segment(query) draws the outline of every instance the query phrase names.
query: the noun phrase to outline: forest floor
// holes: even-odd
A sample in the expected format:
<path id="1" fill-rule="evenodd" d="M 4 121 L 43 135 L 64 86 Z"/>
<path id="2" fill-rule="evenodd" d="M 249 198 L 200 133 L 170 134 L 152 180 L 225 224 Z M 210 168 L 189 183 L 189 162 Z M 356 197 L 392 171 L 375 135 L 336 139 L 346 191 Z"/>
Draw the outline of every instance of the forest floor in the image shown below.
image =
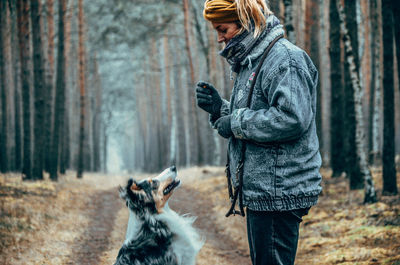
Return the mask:
<path id="1" fill-rule="evenodd" d="M 113 264 L 125 235 L 128 218 L 128 211 L 118 194 L 117 187 L 126 183 L 127 176 L 114 176 L 94 174 L 86 174 L 82 180 L 76 179 L 74 173 L 70 172 L 56 183 L 48 180 L 37 182 L 22 182 L 19 175 L 14 174 L 0 175 L 0 264 L 86 264 Z M 323 193 L 317 206 L 313 207 L 308 215 L 304 217 L 302 222 L 296 264 L 400 264 L 400 196 L 381 196 L 381 172 L 376 169 L 373 173 L 380 202 L 369 205 L 363 205 L 363 191 L 349 191 L 347 179 L 343 177 L 332 179 L 329 171 L 323 170 Z M 195 224 L 207 241 L 197 257 L 197 264 L 202 265 L 216 264 L 221 265 L 251 265 L 245 228 L 245 219 L 237 216 L 228 218 L 224 217 L 228 207 L 226 184 L 223 168 L 217 167 L 196 167 L 177 171 L 182 183 L 181 187 L 176 190 L 170 201 L 171 208 L 182 214 L 189 213 L 197 217 Z"/>

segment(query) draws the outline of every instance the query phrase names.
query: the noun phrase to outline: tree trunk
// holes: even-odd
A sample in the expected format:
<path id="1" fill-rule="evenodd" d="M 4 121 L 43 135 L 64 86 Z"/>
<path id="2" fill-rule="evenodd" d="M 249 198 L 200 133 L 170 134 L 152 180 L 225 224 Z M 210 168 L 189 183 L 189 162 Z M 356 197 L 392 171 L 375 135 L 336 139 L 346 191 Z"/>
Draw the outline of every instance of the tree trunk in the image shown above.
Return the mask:
<path id="1" fill-rule="evenodd" d="M 380 132 L 381 110 L 381 78 L 380 57 L 381 35 L 379 29 L 379 14 L 377 0 L 370 0 L 370 24 L 371 28 L 370 39 L 371 61 L 371 69 L 370 92 L 370 97 L 369 124 L 370 122 L 369 131 L 369 163 L 376 166 L 380 164 L 381 159 L 380 142 Z"/>
<path id="2" fill-rule="evenodd" d="M 18 39 L 19 47 L 19 56 L 21 68 L 20 72 L 21 78 L 21 85 L 23 105 L 23 163 L 22 167 L 23 179 L 32 180 L 32 165 L 31 161 L 32 157 L 31 140 L 31 122 L 30 115 L 31 111 L 30 88 L 30 72 L 29 68 L 30 62 L 30 49 L 29 10 L 28 0 L 18 0 L 17 3 Z"/>
<path id="3" fill-rule="evenodd" d="M 101 121 L 100 116 L 101 118 L 102 96 L 102 87 L 100 79 L 100 77 L 98 69 L 98 65 L 96 57 L 96 53 L 93 60 L 94 66 L 94 86 L 96 89 L 96 100 L 94 116 L 93 121 L 93 153 L 94 171 L 99 172 L 101 169 L 100 160 L 100 137 L 101 125 Z"/>
<path id="4" fill-rule="evenodd" d="M 195 27 L 197 36 L 198 44 L 200 44 L 201 51 L 203 55 L 206 62 L 206 75 L 213 84 L 217 86 L 217 64 L 216 59 L 217 53 L 215 48 L 216 44 L 215 33 L 214 33 L 210 23 L 207 22 L 205 33 L 203 35 L 201 28 L 201 24 L 197 15 L 197 9 L 193 6 L 194 19 L 195 23 Z M 205 161 L 207 163 L 217 165 L 221 165 L 221 149 L 220 138 L 217 132 L 214 130 L 207 129 L 205 134 L 206 140 L 204 148 L 205 148 L 204 152 L 209 156 Z M 222 97 L 224 93 L 220 93 Z M 207 124 L 203 127 L 207 128 Z M 207 120 L 209 115 L 204 115 L 207 116 Z M 202 36 L 207 36 L 206 38 Z"/>
<path id="5" fill-rule="evenodd" d="M 7 146 L 8 138 L 8 132 L 7 127 L 8 122 L 7 115 L 8 117 L 7 98 L 7 88 L 8 90 L 6 79 L 7 81 L 6 72 L 5 43 L 4 40 L 6 27 L 3 26 L 6 25 L 6 0 L 0 0 L 0 22 L 2 26 L 0 28 L 0 87 L 1 109 L 1 126 L 0 149 L 0 172 L 5 173 L 8 169 L 8 150 Z"/>
<path id="6" fill-rule="evenodd" d="M 16 1 L 9 1 L 11 25 L 11 58 L 13 71 L 14 93 L 14 100 L 15 122 L 14 127 L 15 133 L 14 137 L 15 141 L 15 164 L 13 165 L 13 169 L 20 173 L 22 166 L 22 146 L 21 110 L 21 98 L 19 66 L 18 51 L 17 19 Z"/>
<path id="7" fill-rule="evenodd" d="M 85 89 L 85 97 L 84 96 L 85 104 L 85 112 L 84 110 L 85 115 L 84 116 L 85 120 L 84 137 L 83 154 L 84 158 L 83 157 L 84 164 L 83 171 L 90 172 L 92 172 L 93 165 L 92 162 L 92 144 L 91 146 L 92 140 L 92 102 L 92 95 L 93 89 L 89 90 L 91 91 Z M 88 87 L 87 88 L 91 87 L 91 85 L 88 81 L 86 86 L 86 82 L 85 83 L 85 88 Z M 85 71 L 84 73 L 86 73 L 86 53 L 85 56 Z M 84 74 L 85 82 L 86 80 L 87 80 L 85 74 Z M 90 69 L 88 69 L 89 73 Z"/>
<path id="8" fill-rule="evenodd" d="M 51 143 L 51 160 L 49 166 L 49 170 L 51 180 L 58 180 L 58 172 L 60 157 L 62 143 L 64 139 L 63 136 L 65 108 L 65 93 L 66 89 L 65 74 L 66 69 L 65 60 L 65 14 L 66 10 L 67 0 L 59 0 L 59 12 L 58 35 L 57 69 L 56 92 L 55 97 L 54 114 L 54 118 L 53 135 Z"/>
<path id="9" fill-rule="evenodd" d="M 400 6 L 398 1 L 396 0 L 392 0 L 392 10 L 393 18 L 394 24 L 393 22 L 394 28 L 394 34 L 396 46 L 396 53 L 397 65 L 397 69 L 398 79 L 400 83 Z M 400 90 L 400 86 L 399 84 L 399 88 Z"/>
<path id="10" fill-rule="evenodd" d="M 80 101 L 80 121 L 79 142 L 78 164 L 77 171 L 77 178 L 83 178 L 84 160 L 84 153 L 85 131 L 85 72 L 85 58 L 84 35 L 84 19 L 83 4 L 83 0 L 78 0 L 78 17 L 79 23 L 78 21 L 79 46 L 78 51 L 79 49 L 79 63 L 78 67 L 79 71 L 79 79 Z"/>
<path id="11" fill-rule="evenodd" d="M 185 136 L 187 133 L 187 129 L 184 116 L 186 116 L 185 111 L 184 111 L 187 104 L 182 104 L 181 98 L 185 98 L 183 91 L 185 92 L 182 86 L 181 70 L 178 64 L 181 60 L 181 55 L 178 48 L 179 46 L 179 41 L 175 38 L 171 38 L 173 42 L 174 49 L 171 49 L 174 67 L 173 66 L 174 84 L 176 96 L 174 100 L 174 104 L 176 109 L 176 117 L 178 122 L 177 125 L 177 145 L 178 149 L 177 154 L 177 165 L 184 166 L 187 164 L 186 157 L 186 152 L 188 148 L 186 148 L 190 143 L 185 141 Z M 176 33 L 175 29 L 173 33 Z"/>
<path id="12" fill-rule="evenodd" d="M 210 23 L 208 23 L 207 31 L 208 35 L 208 40 L 209 54 L 204 55 L 211 58 L 206 62 L 210 65 L 207 67 L 208 71 L 207 75 L 209 76 L 212 83 L 215 84 L 217 83 L 217 71 L 218 73 L 217 67 L 216 56 L 218 55 L 217 51 L 216 46 L 215 34 L 212 29 Z M 221 164 L 221 150 L 220 137 L 217 132 L 217 131 L 213 129 L 208 129 L 212 131 L 209 137 L 213 141 L 208 144 L 212 147 L 211 151 L 212 155 L 212 159 L 211 161 L 213 165 L 220 166 Z M 222 96 L 222 89 L 220 89 L 219 92 Z M 210 115 L 207 115 L 207 119 L 208 117 Z M 225 74 L 225 72 L 222 73 Z"/>
<path id="13" fill-rule="evenodd" d="M 377 201 L 374 185 L 371 173 L 368 167 L 367 160 L 367 155 L 365 151 L 365 142 L 363 121 L 362 100 L 362 88 L 360 84 L 357 68 L 354 55 L 357 54 L 357 50 L 353 50 L 349 32 L 347 26 L 347 20 L 341 4 L 341 0 L 337 0 L 340 21 L 341 31 L 344 37 L 344 42 L 347 56 L 346 57 L 348 69 L 351 79 L 351 83 L 354 93 L 354 103 L 356 127 L 356 133 L 355 137 L 356 145 L 356 151 L 357 157 L 356 162 L 360 170 L 357 174 L 363 177 L 365 189 L 364 203 L 373 203 Z M 350 179 L 350 185 L 358 184 L 350 188 L 358 187 L 360 185 L 354 180 Z"/>
<path id="14" fill-rule="evenodd" d="M 280 4 L 281 0 L 269 0 L 269 6 L 271 10 L 277 18 L 281 19 L 280 10 Z"/>
<path id="15" fill-rule="evenodd" d="M 352 49 L 353 53 L 349 54 L 346 47 L 345 52 L 345 66 L 344 70 L 345 78 L 345 98 L 344 102 L 345 106 L 344 127 L 345 131 L 345 158 L 346 156 L 345 165 L 346 163 L 345 170 L 347 175 L 350 180 L 350 189 L 363 189 L 363 178 L 361 174 L 360 164 L 358 162 L 356 143 L 356 119 L 355 100 L 354 96 L 355 92 L 355 88 L 352 83 L 351 68 L 352 67 L 349 63 L 349 59 L 351 56 L 356 69 L 355 70 L 358 74 L 359 65 L 358 52 L 356 13 L 356 5 L 355 1 L 345 0 L 345 8 L 343 16 L 345 16 L 345 20 L 341 20 L 341 31 L 343 36 L 342 26 L 345 22 L 348 33 L 347 40 Z M 341 11 L 339 9 L 339 16 Z"/>
<path id="16" fill-rule="evenodd" d="M 166 156 L 164 155 L 160 157 L 161 163 L 160 170 L 165 167 L 169 166 L 171 153 L 169 151 L 171 150 L 171 146 L 168 145 L 171 143 L 171 130 L 169 130 L 171 117 L 170 115 L 171 111 L 170 106 L 170 88 L 169 69 L 168 65 L 169 63 L 168 38 L 166 37 L 167 31 L 164 31 L 163 35 L 159 41 L 159 60 L 154 63 L 161 65 L 160 74 L 160 91 L 161 97 L 159 98 L 161 101 L 161 112 L 159 116 L 161 120 L 160 125 L 161 129 L 160 132 L 161 142 L 160 146 L 161 150 L 161 154 L 169 154 Z"/>
<path id="17" fill-rule="evenodd" d="M 337 8 L 336 1 L 330 1 L 330 37 L 329 50 L 331 66 L 330 80 L 331 82 L 331 131 L 330 129 L 331 137 L 331 160 L 332 176 L 337 177 L 341 175 L 344 170 L 344 160 L 343 152 L 344 154 L 343 145 L 344 130 L 343 121 L 343 107 L 344 98 L 343 94 L 342 73 L 341 53 L 340 48 L 341 44 L 340 37 L 340 22 Z"/>
<path id="18" fill-rule="evenodd" d="M 67 168 L 71 168 L 71 140 L 70 133 L 72 129 L 71 127 L 72 123 L 70 117 L 70 109 L 72 109 L 67 107 L 72 105 L 71 93 L 66 93 L 73 89 L 68 89 L 69 80 L 74 80 L 75 82 L 76 78 L 72 78 L 68 79 L 72 67 L 74 74 L 76 74 L 75 67 L 71 64 L 69 62 L 68 58 L 73 57 L 73 54 L 71 57 L 70 47 L 71 37 L 71 14 L 73 14 L 74 1 L 70 1 L 66 0 L 66 11 L 64 12 L 65 20 L 64 27 L 65 31 L 64 38 L 64 46 L 65 74 L 65 83 L 66 89 L 64 107 L 65 110 L 64 121 L 63 139 L 61 141 L 61 149 L 59 163 L 59 168 L 60 174 L 65 174 L 67 169 Z M 75 87 L 74 83 L 69 85 L 72 87 Z M 70 60 L 71 62 L 76 59 L 74 58 Z"/>
<path id="19" fill-rule="evenodd" d="M 62 134 L 61 134 L 63 137 L 60 141 L 61 148 L 60 149 L 59 170 L 60 174 L 65 174 L 68 167 L 69 169 L 70 167 L 70 117 L 68 109 L 66 106 L 71 106 L 68 104 L 70 100 L 67 95 L 69 94 L 65 92 L 64 113 L 64 129 Z M 66 65 L 66 69 L 68 68 Z M 67 84 L 67 81 L 65 83 Z"/>
<path id="20" fill-rule="evenodd" d="M 52 130 L 52 120 L 53 112 L 52 114 L 53 106 L 53 86 L 54 52 L 54 21 L 53 12 L 54 0 L 47 0 L 47 25 L 48 29 L 47 34 L 47 65 L 45 74 L 46 80 L 46 103 L 45 124 L 43 130 L 45 135 L 45 139 L 53 139 L 51 134 Z M 50 172 L 50 162 L 52 158 L 51 155 L 51 141 L 45 141 L 45 169 Z"/>
<path id="21" fill-rule="evenodd" d="M 166 89 L 166 99 L 168 107 L 166 111 L 168 114 L 168 124 L 170 124 L 169 141 L 169 157 L 167 162 L 167 166 L 176 165 L 177 159 L 177 124 L 176 101 L 176 97 L 178 97 L 177 90 L 175 82 L 172 82 L 171 86 L 171 79 L 172 67 L 170 67 L 170 54 L 169 43 L 168 30 L 166 30 L 162 39 L 163 43 L 164 57 L 164 65 Z M 165 127 L 167 130 L 168 126 Z"/>
<path id="22" fill-rule="evenodd" d="M 306 46 L 306 50 L 310 55 L 310 57 L 319 73 L 321 73 L 320 69 L 319 40 L 320 34 L 319 36 L 320 28 L 319 21 L 320 17 L 319 10 L 319 0 L 310 0 L 306 2 L 306 15 L 305 13 L 306 21 L 306 41 L 305 39 Z M 317 106 L 316 119 L 317 133 L 320 143 L 320 149 L 323 150 L 324 148 L 324 143 L 322 135 L 322 95 L 320 81 L 319 77 L 317 88 Z"/>
<path id="23" fill-rule="evenodd" d="M 189 8 L 189 4 L 188 0 L 182 0 L 183 2 L 184 23 L 185 35 L 186 52 L 188 57 L 190 74 L 190 78 L 188 86 L 188 90 L 189 94 L 188 95 L 190 104 L 189 109 L 192 119 L 193 125 L 192 135 L 190 143 L 194 144 L 192 145 L 191 151 L 195 158 L 194 164 L 199 165 L 203 163 L 203 148 L 199 132 L 199 123 L 198 114 L 196 110 L 196 105 L 194 93 L 195 79 L 194 69 L 192 57 L 190 35 L 190 31 Z"/>
<path id="24" fill-rule="evenodd" d="M 152 75 L 153 82 L 149 82 L 150 78 L 145 78 L 145 88 L 154 87 L 155 93 L 150 93 L 146 90 L 150 101 L 147 113 L 154 113 L 150 115 L 151 119 L 145 126 L 151 126 L 148 140 L 150 152 L 153 153 L 150 158 L 154 159 L 153 163 L 148 165 L 150 171 L 154 172 L 162 168 L 164 163 L 165 153 L 167 152 L 166 143 L 165 143 L 168 138 L 164 138 L 164 136 L 161 132 L 166 124 L 167 115 L 166 110 L 166 87 L 165 80 L 163 81 L 165 71 L 161 69 L 160 65 L 164 65 L 164 60 L 162 43 L 158 42 L 153 38 L 151 42 L 151 54 L 150 63 L 146 72 L 147 77 Z M 149 108 L 149 106 L 153 107 Z"/>
<path id="25" fill-rule="evenodd" d="M 284 6 L 285 6 L 284 17 L 285 17 L 284 22 L 285 20 L 284 24 L 286 31 L 287 38 L 291 43 L 296 44 L 296 34 L 294 29 L 293 10 L 293 5 L 292 0 L 283 0 Z"/>
<path id="26" fill-rule="evenodd" d="M 396 179 L 395 156 L 395 126 L 394 114 L 395 110 L 394 105 L 394 71 L 393 67 L 394 63 L 393 58 L 393 34 L 392 5 L 391 0 L 382 0 L 382 15 L 383 51 L 383 93 L 384 107 L 383 111 L 384 115 L 383 136 L 383 150 L 382 154 L 383 170 L 383 194 L 390 195 L 394 195 L 398 193 Z"/>
<path id="27" fill-rule="evenodd" d="M 33 54 L 34 78 L 34 104 L 35 108 L 34 121 L 34 147 L 33 179 L 43 179 L 44 154 L 45 140 L 43 132 L 45 120 L 45 101 L 46 87 L 44 75 L 43 45 L 42 40 L 41 24 L 40 5 L 39 0 L 31 0 L 31 10 L 32 32 Z"/>

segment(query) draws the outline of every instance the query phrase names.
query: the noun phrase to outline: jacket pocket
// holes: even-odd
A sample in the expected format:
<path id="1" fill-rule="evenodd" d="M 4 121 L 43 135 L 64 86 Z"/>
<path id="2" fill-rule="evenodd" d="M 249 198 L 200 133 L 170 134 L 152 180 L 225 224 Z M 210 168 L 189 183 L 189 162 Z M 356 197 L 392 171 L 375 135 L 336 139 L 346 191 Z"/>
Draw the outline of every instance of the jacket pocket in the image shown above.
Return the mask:
<path id="1" fill-rule="evenodd" d="M 276 155 L 275 146 L 266 147 L 261 147 L 255 144 L 247 143 L 246 154 L 245 153 L 246 159 L 244 167 L 244 188 L 250 193 L 256 197 L 263 197 L 268 194 L 270 196 L 275 197 L 277 180 L 276 179 L 276 161 L 277 157 Z"/>

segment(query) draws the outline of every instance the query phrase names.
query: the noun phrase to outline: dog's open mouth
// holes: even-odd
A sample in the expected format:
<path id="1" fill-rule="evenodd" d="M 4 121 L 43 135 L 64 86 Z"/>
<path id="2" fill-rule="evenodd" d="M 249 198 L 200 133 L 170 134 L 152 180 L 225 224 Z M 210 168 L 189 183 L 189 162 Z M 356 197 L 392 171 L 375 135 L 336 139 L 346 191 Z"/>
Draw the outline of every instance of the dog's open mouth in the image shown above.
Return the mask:
<path id="1" fill-rule="evenodd" d="M 179 186 L 180 182 L 180 180 L 178 179 L 176 179 L 170 183 L 163 191 L 163 194 L 166 195 L 168 194 L 177 187 Z"/>

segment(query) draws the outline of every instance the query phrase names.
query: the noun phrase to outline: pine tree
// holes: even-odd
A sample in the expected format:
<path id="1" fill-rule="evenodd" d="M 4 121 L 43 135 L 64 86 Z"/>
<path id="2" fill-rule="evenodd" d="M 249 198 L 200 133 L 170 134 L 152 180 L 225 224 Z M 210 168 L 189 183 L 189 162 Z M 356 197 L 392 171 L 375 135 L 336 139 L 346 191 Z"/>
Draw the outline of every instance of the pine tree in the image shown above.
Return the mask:
<path id="1" fill-rule="evenodd" d="M 66 83 L 65 80 L 66 67 L 65 56 L 65 15 L 67 3 L 66 4 L 67 0 L 59 0 L 59 9 L 58 32 L 58 49 L 57 56 L 56 89 L 54 109 L 54 118 L 53 135 L 51 143 L 51 158 L 49 166 L 50 170 L 50 177 L 53 181 L 58 179 L 58 172 L 60 157 L 61 149 L 60 147 L 63 140 L 65 104 Z"/>
<path id="2" fill-rule="evenodd" d="M 362 88 L 359 79 L 359 73 L 355 61 L 357 50 L 354 50 L 352 44 L 350 36 L 351 36 L 347 26 L 346 16 L 343 10 L 340 0 L 336 0 L 338 7 L 341 31 L 344 37 L 344 42 L 346 53 L 346 57 L 349 74 L 353 92 L 355 117 L 355 123 L 356 133 L 355 137 L 356 149 L 356 161 L 359 172 L 354 172 L 356 176 L 361 176 L 363 181 L 364 181 L 365 191 L 364 203 L 373 203 L 377 201 L 377 199 L 371 172 L 368 167 L 367 161 L 367 157 L 365 149 L 365 142 L 363 121 L 362 100 Z M 350 188 L 359 187 L 358 179 L 356 180 L 350 178 Z"/>
<path id="3" fill-rule="evenodd" d="M 391 0 L 382 0 L 382 23 L 383 43 L 382 47 L 383 53 L 383 91 L 384 109 L 383 150 L 382 154 L 383 166 L 383 194 L 394 195 L 398 193 L 396 179 L 395 156 L 395 126 L 394 114 L 395 110 L 394 105 L 394 71 L 393 67 L 394 63 L 393 58 L 393 17 L 392 8 L 393 8 Z"/>
<path id="4" fill-rule="evenodd" d="M 330 129 L 331 137 L 331 160 L 332 176 L 336 177 L 340 176 L 344 169 L 343 131 L 344 131 L 343 122 L 343 104 L 344 98 L 343 94 L 342 73 L 340 30 L 340 22 L 337 8 L 336 1 L 330 1 L 330 10 L 329 14 L 330 22 L 330 35 L 329 50 L 331 66 L 330 80 L 331 84 L 331 131 Z"/>
<path id="5" fill-rule="evenodd" d="M 40 4 L 39 0 L 31 0 L 31 12 L 32 32 L 33 54 L 34 78 L 34 150 L 33 157 L 34 161 L 33 166 L 33 179 L 40 180 L 38 179 L 43 179 L 44 155 L 44 150 L 45 142 L 43 130 L 45 118 L 44 116 L 45 112 L 45 87 L 46 87 L 44 75 L 43 47 L 41 25 Z"/>
<path id="6" fill-rule="evenodd" d="M 79 144 L 78 164 L 77 173 L 77 178 L 83 178 L 84 162 L 84 153 L 85 131 L 85 117 L 86 119 L 85 110 L 86 106 L 85 105 L 85 57 L 84 34 L 84 19 L 83 0 L 78 0 L 78 17 L 79 23 L 78 21 L 79 35 L 79 68 L 78 66 L 79 72 L 79 79 L 80 101 L 80 109 Z"/>
<path id="7" fill-rule="evenodd" d="M 8 169 L 8 150 L 7 146 L 8 134 L 7 126 L 8 122 L 7 118 L 8 114 L 7 105 L 7 94 L 6 71 L 5 48 L 5 43 L 4 39 L 6 27 L 2 26 L 6 24 L 6 12 L 7 14 L 6 5 L 6 0 L 0 0 L 0 24 L 2 25 L 0 28 L 0 88 L 1 110 L 1 125 L 0 129 L 1 133 L 0 142 L 0 172 L 5 173 Z"/>
<path id="8" fill-rule="evenodd" d="M 20 72 L 21 78 L 21 84 L 23 107 L 23 161 L 22 172 L 25 179 L 29 180 L 33 178 L 32 173 L 32 156 L 31 139 L 32 141 L 31 132 L 31 121 L 30 117 L 31 113 L 30 82 L 29 84 L 30 76 L 30 72 L 29 68 L 30 62 L 30 49 L 29 10 L 29 4 L 28 0 L 17 0 L 17 18 L 18 32 L 19 52 L 19 56 L 21 68 Z"/>

